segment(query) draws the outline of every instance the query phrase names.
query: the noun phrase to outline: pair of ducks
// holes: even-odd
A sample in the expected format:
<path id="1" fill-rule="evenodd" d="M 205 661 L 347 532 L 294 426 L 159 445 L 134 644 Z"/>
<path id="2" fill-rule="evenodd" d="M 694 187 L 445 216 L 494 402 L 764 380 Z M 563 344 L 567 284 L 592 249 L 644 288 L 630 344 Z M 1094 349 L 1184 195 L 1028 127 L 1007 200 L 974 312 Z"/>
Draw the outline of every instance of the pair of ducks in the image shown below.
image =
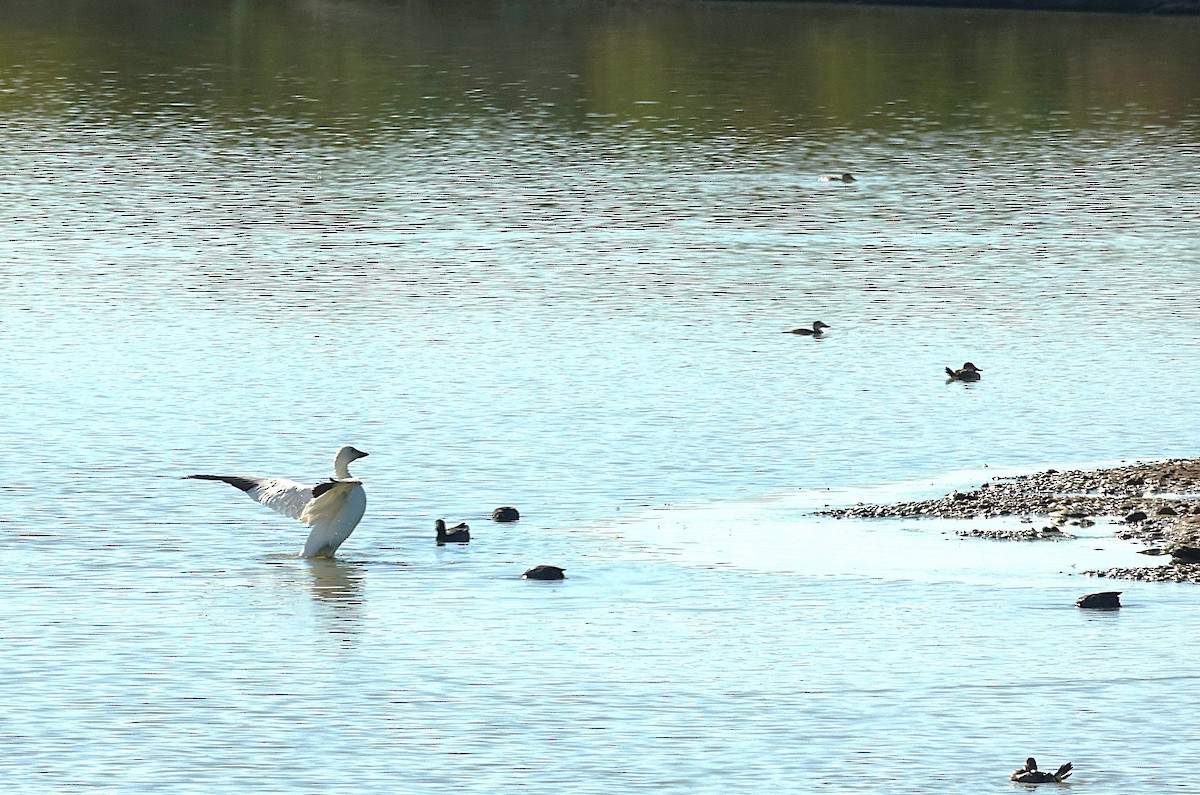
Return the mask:
<path id="1" fill-rule="evenodd" d="M 451 528 L 447 528 L 444 519 L 438 519 L 435 523 L 436 538 L 439 545 L 447 542 L 466 543 L 470 541 L 470 535 L 469 526 L 465 523 L 461 523 Z M 495 509 L 492 513 L 491 517 L 493 521 L 504 523 L 519 521 L 520 513 L 516 508 L 509 506 L 504 506 Z"/>
<path id="2" fill-rule="evenodd" d="M 435 521 L 436 540 L 440 544 L 448 542 L 459 543 L 466 543 L 470 541 L 470 529 L 466 523 L 461 523 L 448 529 L 443 518 Z M 493 521 L 505 523 L 519 521 L 520 513 L 516 508 L 509 506 L 504 506 L 495 509 L 492 513 L 491 517 Z"/>
<path id="3" fill-rule="evenodd" d="M 946 367 L 945 371 L 951 380 L 967 382 L 980 381 L 982 370 L 970 362 L 965 362 L 962 368 L 956 370 Z M 793 329 L 785 333 L 811 336 L 815 338 L 823 337 L 823 329 L 832 327 L 817 319 L 810 328 L 804 327 Z"/>
<path id="4" fill-rule="evenodd" d="M 1073 764 L 1068 762 L 1060 766 L 1056 772 L 1052 773 L 1038 770 L 1035 758 L 1031 757 L 1026 760 L 1024 766 L 1010 773 L 1010 781 L 1033 784 L 1044 783 L 1060 783 L 1066 780 L 1072 773 Z"/>

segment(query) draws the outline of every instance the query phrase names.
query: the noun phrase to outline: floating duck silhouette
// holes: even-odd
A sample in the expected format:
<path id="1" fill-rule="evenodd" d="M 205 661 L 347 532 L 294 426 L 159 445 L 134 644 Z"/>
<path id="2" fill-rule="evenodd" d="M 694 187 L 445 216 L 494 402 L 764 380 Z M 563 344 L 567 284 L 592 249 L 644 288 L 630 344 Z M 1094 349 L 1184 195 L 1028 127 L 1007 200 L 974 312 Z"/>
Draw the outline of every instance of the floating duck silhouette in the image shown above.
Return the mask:
<path id="1" fill-rule="evenodd" d="M 526 571 L 522 577 L 523 579 L 540 580 L 558 580 L 565 579 L 564 572 L 565 570 L 559 567 L 550 565 L 538 565 Z"/>
<path id="2" fill-rule="evenodd" d="M 971 382 L 980 380 L 982 371 L 970 362 L 966 362 L 960 370 L 954 370 L 946 366 L 945 371 L 951 380 L 955 380 Z"/>
<path id="3" fill-rule="evenodd" d="M 438 519 L 435 523 L 436 537 L 439 544 L 448 542 L 459 543 L 466 543 L 470 541 L 470 537 L 469 526 L 465 523 L 461 523 L 451 528 L 447 528 L 444 519 Z"/>
<path id="4" fill-rule="evenodd" d="M 1119 599 L 1120 592 L 1101 592 L 1091 594 L 1083 595 L 1076 600 L 1075 605 L 1080 608 L 1101 609 L 1116 609 L 1121 607 Z"/>
<path id="5" fill-rule="evenodd" d="M 851 173 L 847 172 L 840 175 L 830 175 L 822 176 L 819 181 L 824 182 L 836 182 L 851 183 L 857 181 Z"/>
<path id="6" fill-rule="evenodd" d="M 794 329 L 784 333 L 814 336 L 819 338 L 823 333 L 823 329 L 831 327 L 822 321 L 818 320 L 813 323 L 812 328 L 803 327 Z"/>
<path id="7" fill-rule="evenodd" d="M 503 506 L 495 509 L 492 513 L 491 517 L 494 521 L 501 522 L 511 522 L 520 520 L 520 513 L 516 508 L 509 506 Z"/>
<path id="8" fill-rule="evenodd" d="M 1035 758 L 1031 757 L 1026 760 L 1024 766 L 1012 772 L 1010 776 L 1010 780 L 1021 783 L 1061 783 L 1071 775 L 1073 766 L 1070 761 L 1059 767 L 1057 771 L 1053 773 L 1038 770 Z"/>

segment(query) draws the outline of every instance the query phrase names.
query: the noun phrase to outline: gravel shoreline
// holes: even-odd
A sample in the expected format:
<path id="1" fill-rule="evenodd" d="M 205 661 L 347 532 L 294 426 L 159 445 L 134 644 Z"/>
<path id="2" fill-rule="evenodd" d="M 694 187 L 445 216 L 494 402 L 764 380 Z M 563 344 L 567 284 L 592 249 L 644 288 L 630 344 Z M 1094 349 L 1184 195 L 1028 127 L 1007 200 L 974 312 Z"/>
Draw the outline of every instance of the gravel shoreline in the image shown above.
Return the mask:
<path id="1" fill-rule="evenodd" d="M 1018 516 L 1032 527 L 1015 530 L 984 530 L 960 531 L 960 535 L 1006 540 L 1071 539 L 1070 526 L 1087 527 L 1099 519 L 1115 522 L 1117 537 L 1146 545 L 1147 555 L 1171 555 L 1172 562 L 1163 566 L 1123 568 L 1084 572 L 1091 576 L 1151 581 L 1200 583 L 1200 459 L 1174 459 L 1095 470 L 1046 471 L 1033 474 L 995 479 L 971 491 L 957 491 L 937 499 L 886 505 L 860 505 L 817 512 L 822 515 L 844 518 L 932 518 L 977 519 Z"/>

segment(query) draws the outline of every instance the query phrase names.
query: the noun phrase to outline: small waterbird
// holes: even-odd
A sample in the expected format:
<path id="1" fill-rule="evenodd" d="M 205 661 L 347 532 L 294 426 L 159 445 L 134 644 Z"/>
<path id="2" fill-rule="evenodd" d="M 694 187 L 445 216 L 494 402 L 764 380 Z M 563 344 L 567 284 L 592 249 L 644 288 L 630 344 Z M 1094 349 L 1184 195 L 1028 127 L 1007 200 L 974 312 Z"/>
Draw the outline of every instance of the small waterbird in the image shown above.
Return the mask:
<path id="1" fill-rule="evenodd" d="M 540 580 L 558 580 L 565 579 L 564 572 L 565 570 L 559 567 L 550 565 L 538 565 L 526 571 L 522 576 L 523 579 Z"/>
<path id="2" fill-rule="evenodd" d="M 949 377 L 949 380 L 955 380 L 967 382 L 972 382 L 980 380 L 982 371 L 970 362 L 966 362 L 960 370 L 954 370 L 946 366 L 945 371 Z"/>
<path id="3" fill-rule="evenodd" d="M 466 543 L 470 541 L 470 535 L 469 526 L 465 523 L 461 523 L 451 528 L 447 528 L 444 519 L 439 519 L 435 521 L 436 539 L 439 545 L 447 542 L 458 543 Z"/>
<path id="4" fill-rule="evenodd" d="M 784 333 L 814 336 L 819 338 L 823 333 L 823 329 L 831 327 L 818 319 L 813 323 L 812 328 L 803 327 L 790 330 Z"/>
<path id="5" fill-rule="evenodd" d="M 252 499 L 280 513 L 302 522 L 311 529 L 300 556 L 307 558 L 331 557 L 357 526 L 365 512 L 366 494 L 361 481 L 353 478 L 348 471 L 348 463 L 369 455 L 347 444 L 339 449 L 334 459 L 334 477 L 328 481 L 310 485 L 280 478 L 268 478 L 240 475 L 195 475 L 184 478 L 222 481 L 239 489 Z"/>
<path id="6" fill-rule="evenodd" d="M 1053 773 L 1038 770 L 1035 758 L 1031 757 L 1026 760 L 1024 766 L 1010 773 L 1010 780 L 1021 783 L 1060 783 L 1064 781 L 1071 775 L 1073 766 L 1070 761 L 1059 767 L 1057 771 Z"/>
<path id="7" fill-rule="evenodd" d="M 850 173 L 847 172 L 840 175 L 830 175 L 822 176 L 819 181 L 824 182 L 833 182 L 852 183 L 856 181 L 855 177 Z"/>
<path id="8" fill-rule="evenodd" d="M 1081 596 L 1076 600 L 1075 605 L 1080 608 L 1109 610 L 1121 608 L 1119 597 L 1122 592 L 1099 592 Z"/>

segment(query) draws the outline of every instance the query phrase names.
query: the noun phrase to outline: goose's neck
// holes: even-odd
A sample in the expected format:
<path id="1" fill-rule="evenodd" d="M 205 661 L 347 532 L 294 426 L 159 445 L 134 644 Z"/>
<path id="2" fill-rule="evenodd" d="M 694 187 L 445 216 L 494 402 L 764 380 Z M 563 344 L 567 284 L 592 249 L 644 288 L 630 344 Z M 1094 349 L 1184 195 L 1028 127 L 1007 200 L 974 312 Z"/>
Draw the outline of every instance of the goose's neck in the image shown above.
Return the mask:
<path id="1" fill-rule="evenodd" d="M 348 467 L 351 459 L 340 452 L 334 462 L 335 479 L 352 479 Z"/>

